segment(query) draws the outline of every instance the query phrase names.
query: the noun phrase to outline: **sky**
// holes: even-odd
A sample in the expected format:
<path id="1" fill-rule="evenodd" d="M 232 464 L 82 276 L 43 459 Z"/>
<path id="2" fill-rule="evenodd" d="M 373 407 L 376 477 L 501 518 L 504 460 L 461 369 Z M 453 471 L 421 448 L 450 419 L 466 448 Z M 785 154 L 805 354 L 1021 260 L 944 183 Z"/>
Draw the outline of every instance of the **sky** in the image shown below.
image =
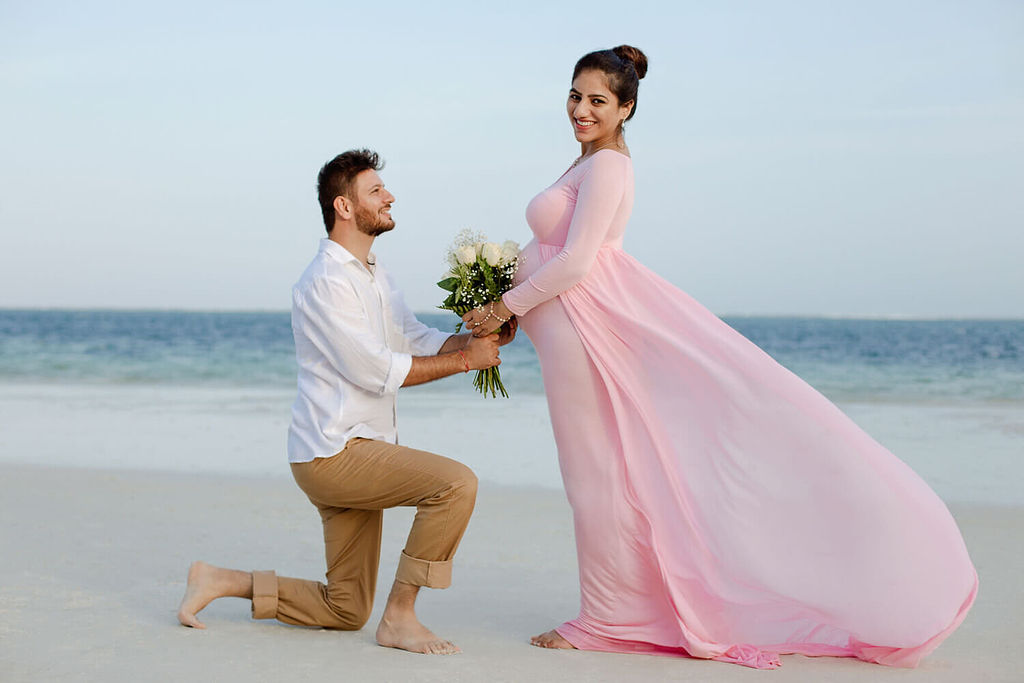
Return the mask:
<path id="1" fill-rule="evenodd" d="M 624 245 L 639 260 L 718 314 L 1024 318 L 1024 2 L 987 0 L 608 2 L 174 2 L 176 3 L 0 1 L 0 307 L 286 310 L 292 285 L 316 251 L 324 230 L 315 196 L 315 174 L 324 162 L 347 148 L 371 147 L 387 161 L 381 177 L 395 196 L 396 229 L 378 239 L 375 248 L 415 310 L 429 311 L 441 301 L 445 248 L 463 227 L 483 231 L 494 241 L 530 239 L 523 211 L 531 197 L 557 179 L 579 153 L 564 109 L 573 65 L 583 53 L 626 43 L 642 48 L 651 62 L 626 134 L 635 168 L 636 202 Z"/>

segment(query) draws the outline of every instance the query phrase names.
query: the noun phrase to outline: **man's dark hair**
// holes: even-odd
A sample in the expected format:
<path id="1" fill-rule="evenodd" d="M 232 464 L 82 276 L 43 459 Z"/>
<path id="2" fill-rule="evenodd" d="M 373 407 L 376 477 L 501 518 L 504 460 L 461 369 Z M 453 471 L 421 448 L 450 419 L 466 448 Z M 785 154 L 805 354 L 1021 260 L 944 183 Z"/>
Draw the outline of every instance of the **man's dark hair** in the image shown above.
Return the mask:
<path id="1" fill-rule="evenodd" d="M 380 171 L 383 167 L 383 163 L 379 158 L 378 154 L 367 149 L 348 150 L 335 157 L 324 165 L 318 173 L 317 191 L 326 230 L 330 235 L 334 224 L 334 199 L 339 196 L 344 196 L 355 202 L 355 198 L 352 194 L 354 181 L 358 174 L 366 170 Z"/>

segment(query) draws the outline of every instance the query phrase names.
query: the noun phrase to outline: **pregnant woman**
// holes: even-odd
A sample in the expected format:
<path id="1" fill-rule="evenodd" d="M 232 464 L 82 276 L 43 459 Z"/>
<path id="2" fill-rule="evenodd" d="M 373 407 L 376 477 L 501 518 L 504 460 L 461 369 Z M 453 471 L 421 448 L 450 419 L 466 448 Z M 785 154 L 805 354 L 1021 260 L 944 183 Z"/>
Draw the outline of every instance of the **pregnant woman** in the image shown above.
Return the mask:
<path id="1" fill-rule="evenodd" d="M 581 593 L 580 615 L 531 641 L 542 647 L 667 654 L 715 659 L 758 668 L 775 668 L 784 653 L 853 657 L 894 666 L 914 667 L 961 623 L 975 598 L 978 578 L 955 522 L 938 496 L 906 465 L 860 429 L 832 403 L 684 293 L 651 272 L 623 251 L 621 241 L 633 204 L 633 168 L 621 126 L 636 113 L 638 82 L 647 72 L 647 59 L 637 48 L 622 46 L 585 55 L 575 66 L 566 109 L 582 153 L 565 174 L 531 201 L 525 214 L 535 238 L 523 250 L 516 286 L 499 300 L 464 316 L 469 327 L 482 336 L 515 314 L 539 355 L 565 489 L 574 514 Z"/>

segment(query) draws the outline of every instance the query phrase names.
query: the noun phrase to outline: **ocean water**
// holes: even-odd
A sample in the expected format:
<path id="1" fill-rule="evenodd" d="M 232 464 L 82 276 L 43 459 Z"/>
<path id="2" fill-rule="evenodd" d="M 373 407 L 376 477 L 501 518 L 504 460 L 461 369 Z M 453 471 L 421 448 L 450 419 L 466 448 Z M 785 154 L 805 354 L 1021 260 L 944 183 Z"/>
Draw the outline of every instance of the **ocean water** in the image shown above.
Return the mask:
<path id="1" fill-rule="evenodd" d="M 0 310 L 0 383 L 148 385 L 291 388 L 295 386 L 295 362 L 289 314 L 281 312 L 64 311 Z M 1024 320 L 868 320 L 813 318 L 746 318 L 725 318 L 729 324 L 836 402 L 993 403 L 1024 401 Z M 512 394 L 543 394 L 539 365 L 529 340 L 523 335 L 503 350 L 502 376 Z M 421 314 L 421 320 L 440 329 L 453 329 L 457 319 L 446 312 Z M 430 393 L 465 392 L 465 380 L 457 376 L 430 385 Z"/>

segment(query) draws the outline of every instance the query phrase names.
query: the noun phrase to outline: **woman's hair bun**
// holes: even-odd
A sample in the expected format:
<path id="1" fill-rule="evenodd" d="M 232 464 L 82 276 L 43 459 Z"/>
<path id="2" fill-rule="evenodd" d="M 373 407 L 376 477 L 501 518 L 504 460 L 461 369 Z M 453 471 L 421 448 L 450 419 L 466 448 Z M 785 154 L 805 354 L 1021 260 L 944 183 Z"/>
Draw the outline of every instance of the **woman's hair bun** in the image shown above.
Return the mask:
<path id="1" fill-rule="evenodd" d="M 648 61 L 646 55 L 638 48 L 628 45 L 622 45 L 613 48 L 613 52 L 622 59 L 632 62 L 636 70 L 639 79 L 643 79 L 647 73 L 648 67 Z"/>

